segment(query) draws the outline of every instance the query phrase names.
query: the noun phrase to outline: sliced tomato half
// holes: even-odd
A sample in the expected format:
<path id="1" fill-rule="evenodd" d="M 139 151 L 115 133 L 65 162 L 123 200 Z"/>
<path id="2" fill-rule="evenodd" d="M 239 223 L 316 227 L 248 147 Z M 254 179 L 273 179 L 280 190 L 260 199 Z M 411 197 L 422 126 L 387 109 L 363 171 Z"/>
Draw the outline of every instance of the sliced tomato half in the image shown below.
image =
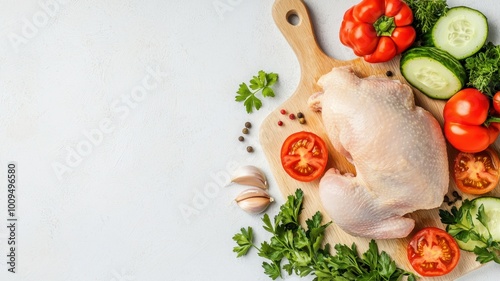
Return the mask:
<path id="1" fill-rule="evenodd" d="M 419 274 L 423 276 L 439 276 L 444 275 L 452 271 L 456 266 L 460 258 L 460 250 L 454 238 L 444 230 L 434 227 L 426 227 L 415 234 L 411 240 L 407 248 L 407 256 L 414 270 Z"/>
<path id="2" fill-rule="evenodd" d="M 463 192 L 470 194 L 484 194 L 494 189 L 498 185 L 500 177 L 500 161 L 497 153 L 493 149 L 489 148 L 483 151 L 475 153 L 471 153 L 459 152 L 454 161 L 453 176 L 455 182 L 458 188 Z"/>
<path id="3" fill-rule="evenodd" d="M 313 133 L 304 131 L 291 134 L 284 142 L 281 149 L 281 162 L 284 169 L 288 175 L 297 180 L 305 182 L 310 182 L 320 177 L 324 172 L 328 159 L 328 152 L 325 143 L 320 137 Z"/>

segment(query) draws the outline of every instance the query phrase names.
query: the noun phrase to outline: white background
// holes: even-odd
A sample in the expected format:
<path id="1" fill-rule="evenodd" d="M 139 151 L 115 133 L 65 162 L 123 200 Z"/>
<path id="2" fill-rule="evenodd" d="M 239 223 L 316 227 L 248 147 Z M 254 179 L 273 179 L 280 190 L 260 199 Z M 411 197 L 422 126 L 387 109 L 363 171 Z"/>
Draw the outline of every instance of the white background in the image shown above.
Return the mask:
<path id="1" fill-rule="evenodd" d="M 6 226 L 0 228 L 0 280 L 73 280 L 125 281 L 140 280 L 270 280 L 263 272 L 260 259 L 253 250 L 247 257 L 236 259 L 231 238 L 242 226 L 254 226 L 258 243 L 267 238 L 261 228 L 260 216 L 251 216 L 240 210 L 232 201 L 243 188 L 236 186 L 222 187 L 235 166 L 250 164 L 260 167 L 270 176 L 270 191 L 277 201 L 268 211 L 273 217 L 283 199 L 271 176 L 257 137 L 260 122 L 292 94 L 298 83 L 300 71 L 296 58 L 274 23 L 271 14 L 273 1 L 213 0 L 170 1 L 108 0 L 22 1 L 0 0 L 0 179 L 6 179 L 9 160 L 18 164 L 17 249 L 16 274 L 8 273 L 6 261 L 8 232 Z M 340 59 L 352 58 L 351 52 L 340 45 L 337 35 L 343 12 L 358 1 L 307 0 L 318 39 L 326 53 Z M 246 82 L 261 69 L 279 73 L 275 99 L 264 99 L 262 109 L 250 115 L 233 98 L 240 82 Z M 497 1 L 453 1 L 449 0 L 450 6 L 464 4 L 481 9 L 491 20 L 490 40 L 498 41 Z M 492 275 L 500 273 L 499 265 L 492 264 L 464 280 L 495 280 Z M 0 226 L 7 224 L 6 182 L 0 185 Z M 254 125 L 244 143 L 236 141 L 246 120 Z M 250 144 L 256 149 L 252 155 L 244 150 Z M 285 280 L 299 280 L 295 276 Z"/>

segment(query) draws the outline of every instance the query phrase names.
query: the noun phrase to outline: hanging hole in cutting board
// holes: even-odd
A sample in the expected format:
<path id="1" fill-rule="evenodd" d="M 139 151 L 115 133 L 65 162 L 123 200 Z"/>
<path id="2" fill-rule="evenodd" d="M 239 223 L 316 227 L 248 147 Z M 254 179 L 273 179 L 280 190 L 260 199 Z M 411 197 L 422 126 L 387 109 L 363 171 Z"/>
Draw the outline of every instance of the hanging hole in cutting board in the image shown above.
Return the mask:
<path id="1" fill-rule="evenodd" d="M 294 10 L 292 10 L 288 12 L 286 16 L 287 22 L 294 26 L 296 26 L 300 24 L 301 23 L 301 19 L 297 12 Z"/>

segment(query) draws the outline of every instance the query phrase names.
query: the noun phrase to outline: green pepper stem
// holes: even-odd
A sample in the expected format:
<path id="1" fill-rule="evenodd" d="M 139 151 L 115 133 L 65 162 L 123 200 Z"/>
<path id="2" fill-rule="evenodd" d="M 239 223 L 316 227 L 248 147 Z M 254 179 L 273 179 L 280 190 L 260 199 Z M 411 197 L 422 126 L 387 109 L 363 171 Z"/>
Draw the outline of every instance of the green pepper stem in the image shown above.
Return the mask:
<path id="1" fill-rule="evenodd" d="M 379 36 L 391 36 L 393 32 L 396 27 L 396 25 L 393 17 L 389 17 L 384 15 L 377 19 L 377 20 L 373 25 L 376 31 L 378 37 Z"/>

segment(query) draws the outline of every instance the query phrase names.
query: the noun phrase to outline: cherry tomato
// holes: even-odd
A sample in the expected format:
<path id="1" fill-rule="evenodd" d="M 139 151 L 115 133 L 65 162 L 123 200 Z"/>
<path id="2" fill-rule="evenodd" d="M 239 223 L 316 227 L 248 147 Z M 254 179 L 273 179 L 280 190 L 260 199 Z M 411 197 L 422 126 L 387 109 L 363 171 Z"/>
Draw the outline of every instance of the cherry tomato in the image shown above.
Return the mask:
<path id="1" fill-rule="evenodd" d="M 500 177 L 500 161 L 497 153 L 493 149 L 489 148 L 481 152 L 475 153 L 467 153 L 461 152 L 455 157 L 453 171 L 453 178 L 458 188 L 463 192 L 470 194 L 484 194 L 494 189 L 498 184 Z"/>
<path id="2" fill-rule="evenodd" d="M 440 276 L 451 272 L 456 266 L 460 258 L 460 250 L 457 243 L 452 236 L 445 231 L 441 229 L 433 227 L 426 227 L 415 234 L 408 245 L 407 250 L 407 256 L 414 270 L 419 274 L 423 276 Z"/>
<path id="3" fill-rule="evenodd" d="M 284 169 L 288 175 L 297 180 L 305 182 L 310 182 L 322 176 L 326 167 L 328 159 L 328 151 L 324 142 L 320 137 L 313 133 L 302 131 L 290 135 L 284 142 L 281 149 L 281 162 Z"/>
<path id="4" fill-rule="evenodd" d="M 500 114 L 500 91 L 496 93 L 495 94 L 493 97 L 493 106 L 496 112 Z"/>

